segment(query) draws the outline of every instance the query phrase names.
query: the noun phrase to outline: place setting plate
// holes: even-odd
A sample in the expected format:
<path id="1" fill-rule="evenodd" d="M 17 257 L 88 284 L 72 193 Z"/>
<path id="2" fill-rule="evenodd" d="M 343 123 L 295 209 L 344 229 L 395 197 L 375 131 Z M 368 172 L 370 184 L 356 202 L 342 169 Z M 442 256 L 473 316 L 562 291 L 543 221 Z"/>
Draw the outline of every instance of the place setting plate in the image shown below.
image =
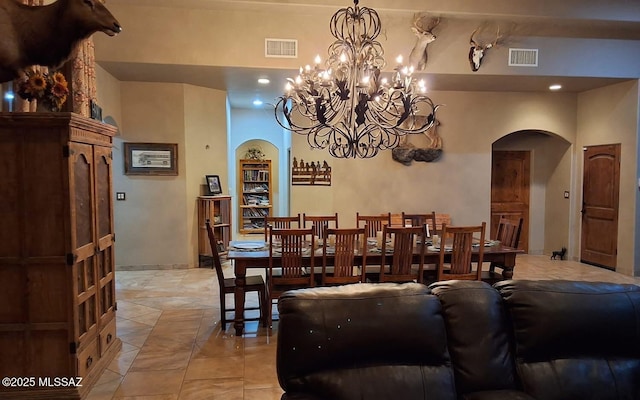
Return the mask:
<path id="1" fill-rule="evenodd" d="M 237 243 L 233 243 L 232 248 L 233 249 L 244 251 L 257 251 L 266 249 L 266 244 L 263 242 L 239 242 Z"/>

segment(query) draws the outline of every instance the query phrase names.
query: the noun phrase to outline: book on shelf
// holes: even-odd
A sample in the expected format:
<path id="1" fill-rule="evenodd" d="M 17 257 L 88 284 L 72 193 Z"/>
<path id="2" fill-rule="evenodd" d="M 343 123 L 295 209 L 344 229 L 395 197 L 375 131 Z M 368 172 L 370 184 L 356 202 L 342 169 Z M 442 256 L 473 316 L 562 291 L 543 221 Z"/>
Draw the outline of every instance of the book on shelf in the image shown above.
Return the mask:
<path id="1" fill-rule="evenodd" d="M 269 215 L 269 210 L 265 208 L 248 208 L 243 210 L 243 217 L 246 218 L 262 218 Z"/>
<path id="2" fill-rule="evenodd" d="M 269 192 L 269 189 L 268 184 L 262 183 L 250 183 L 244 182 L 243 192 L 256 193 L 262 193 Z"/>
<path id="3" fill-rule="evenodd" d="M 269 200 L 268 196 L 260 195 L 249 195 L 245 194 L 244 196 L 243 194 L 243 204 L 245 205 L 258 206 L 268 206 L 269 204 Z"/>
<path id="4" fill-rule="evenodd" d="M 260 220 L 248 220 L 243 223 L 243 229 L 263 229 L 264 227 L 264 222 Z"/>
<path id="5" fill-rule="evenodd" d="M 269 171 L 267 170 L 245 170 L 243 174 L 244 174 L 244 181 L 247 182 L 264 182 L 269 180 Z"/>

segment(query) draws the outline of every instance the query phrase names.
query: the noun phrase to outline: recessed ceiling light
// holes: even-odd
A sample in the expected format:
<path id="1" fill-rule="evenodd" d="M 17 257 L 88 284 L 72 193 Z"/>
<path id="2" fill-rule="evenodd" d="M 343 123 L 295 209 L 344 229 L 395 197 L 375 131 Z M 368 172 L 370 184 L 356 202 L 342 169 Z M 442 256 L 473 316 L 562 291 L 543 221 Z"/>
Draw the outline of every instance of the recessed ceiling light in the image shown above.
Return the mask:
<path id="1" fill-rule="evenodd" d="M 258 83 L 265 85 L 271 82 L 270 81 L 270 80 L 266 78 L 259 78 L 258 81 Z"/>
<path id="2" fill-rule="evenodd" d="M 556 91 L 561 89 L 562 87 L 562 85 L 558 84 L 553 84 L 549 86 L 549 90 Z"/>
<path id="3" fill-rule="evenodd" d="M 253 101 L 253 105 L 256 106 L 260 106 L 264 103 L 261 100 L 257 99 Z"/>

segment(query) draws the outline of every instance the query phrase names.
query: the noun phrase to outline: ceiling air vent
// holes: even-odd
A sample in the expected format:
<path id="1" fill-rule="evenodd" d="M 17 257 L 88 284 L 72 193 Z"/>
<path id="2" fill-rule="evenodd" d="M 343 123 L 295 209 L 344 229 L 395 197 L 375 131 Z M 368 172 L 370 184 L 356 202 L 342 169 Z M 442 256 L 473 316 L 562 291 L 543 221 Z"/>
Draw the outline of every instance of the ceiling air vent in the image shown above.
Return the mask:
<path id="1" fill-rule="evenodd" d="M 509 48 L 509 66 L 534 67 L 538 67 L 538 49 L 529 49 Z"/>
<path id="2" fill-rule="evenodd" d="M 297 40 L 289 39 L 275 39 L 265 38 L 265 57 L 278 58 L 297 58 Z"/>

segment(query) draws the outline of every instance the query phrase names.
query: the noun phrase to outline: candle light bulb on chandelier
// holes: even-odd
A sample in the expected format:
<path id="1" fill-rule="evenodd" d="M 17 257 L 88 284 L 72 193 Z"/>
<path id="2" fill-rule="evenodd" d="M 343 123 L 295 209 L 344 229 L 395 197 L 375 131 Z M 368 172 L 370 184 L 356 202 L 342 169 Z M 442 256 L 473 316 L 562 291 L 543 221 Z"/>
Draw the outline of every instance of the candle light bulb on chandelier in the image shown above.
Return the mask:
<path id="1" fill-rule="evenodd" d="M 422 93 L 426 92 L 426 84 L 424 80 L 422 79 L 418 81 L 418 87 Z"/>
<path id="2" fill-rule="evenodd" d="M 402 65 L 403 61 L 403 59 L 402 55 L 398 55 L 396 58 L 396 61 L 398 65 Z"/>
<path id="3" fill-rule="evenodd" d="M 321 59 L 319 55 L 317 55 L 314 60 L 314 62 L 317 66 L 318 65 L 321 63 Z"/>

